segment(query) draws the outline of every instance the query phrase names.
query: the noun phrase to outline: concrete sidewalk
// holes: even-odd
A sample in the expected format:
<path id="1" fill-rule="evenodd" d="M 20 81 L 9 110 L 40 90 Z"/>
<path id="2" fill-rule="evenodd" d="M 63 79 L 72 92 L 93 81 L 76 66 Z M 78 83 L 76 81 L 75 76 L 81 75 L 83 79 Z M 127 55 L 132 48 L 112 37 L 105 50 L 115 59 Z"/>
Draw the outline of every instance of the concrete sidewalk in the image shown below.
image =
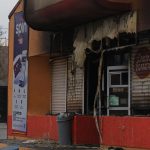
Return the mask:
<path id="1" fill-rule="evenodd" d="M 0 123 L 0 139 L 7 139 L 7 124 L 5 123 Z"/>
<path id="2" fill-rule="evenodd" d="M 0 140 L 0 149 L 8 146 L 18 146 L 19 148 L 19 150 L 108 150 L 108 147 L 106 146 L 101 146 L 101 148 L 98 146 L 89 146 L 69 145 L 65 145 L 67 146 L 60 145 L 57 143 L 53 141 L 45 140 L 15 140 L 9 139 L 11 140 Z M 130 148 L 123 148 L 123 150 L 146 150 L 146 149 Z"/>
<path id="3" fill-rule="evenodd" d="M 57 143 L 53 141 L 45 140 L 13 140 L 9 139 L 11 140 L 0 140 L 0 148 L 6 147 L 9 146 L 19 146 L 19 150 L 77 150 L 75 149 L 82 150 L 96 150 L 99 148 L 95 146 L 96 147 L 90 146 L 85 146 L 69 145 L 60 145 Z"/>

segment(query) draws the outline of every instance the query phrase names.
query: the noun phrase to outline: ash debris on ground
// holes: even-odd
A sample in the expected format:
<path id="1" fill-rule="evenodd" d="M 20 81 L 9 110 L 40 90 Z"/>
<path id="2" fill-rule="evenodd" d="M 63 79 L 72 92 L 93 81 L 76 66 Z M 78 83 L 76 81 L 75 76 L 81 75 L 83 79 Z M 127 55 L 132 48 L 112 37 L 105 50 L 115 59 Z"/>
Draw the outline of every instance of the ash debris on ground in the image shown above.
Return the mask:
<path id="1" fill-rule="evenodd" d="M 0 143 L 7 144 L 5 145 L 12 146 L 17 146 L 26 148 L 30 148 L 32 150 L 74 150 L 78 149 L 79 150 L 98 150 L 99 148 L 98 146 L 86 145 L 88 146 L 82 145 L 61 145 L 55 142 L 56 141 L 46 140 L 24 140 L 12 139 L 8 139 L 6 140 L 0 140 Z"/>

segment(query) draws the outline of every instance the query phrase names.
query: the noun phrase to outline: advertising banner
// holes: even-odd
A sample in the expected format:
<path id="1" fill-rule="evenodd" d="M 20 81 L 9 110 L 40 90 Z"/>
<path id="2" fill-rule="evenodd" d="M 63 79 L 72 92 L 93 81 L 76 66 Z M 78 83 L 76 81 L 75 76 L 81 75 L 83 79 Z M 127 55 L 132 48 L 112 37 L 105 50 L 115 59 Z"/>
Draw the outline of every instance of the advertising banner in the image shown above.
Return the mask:
<path id="1" fill-rule="evenodd" d="M 27 96 L 28 78 L 28 62 L 27 58 L 28 44 L 28 27 L 25 21 L 23 16 L 23 12 L 18 12 L 20 13 L 16 13 L 14 17 L 14 50 L 13 69 L 13 106 L 12 125 L 12 129 L 17 131 L 26 132 L 27 112 Z"/>

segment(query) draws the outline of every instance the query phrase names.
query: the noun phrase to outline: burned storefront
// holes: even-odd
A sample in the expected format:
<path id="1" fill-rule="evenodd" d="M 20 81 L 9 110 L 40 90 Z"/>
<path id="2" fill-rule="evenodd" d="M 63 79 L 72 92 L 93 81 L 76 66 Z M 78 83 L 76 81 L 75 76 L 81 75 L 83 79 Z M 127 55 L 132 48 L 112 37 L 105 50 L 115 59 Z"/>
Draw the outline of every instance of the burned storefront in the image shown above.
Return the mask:
<path id="1" fill-rule="evenodd" d="M 93 115 L 94 105 L 94 98 L 96 102 L 97 101 L 95 106 L 98 114 L 103 115 L 131 115 L 130 108 L 130 64 L 131 48 L 135 45 L 137 41 L 136 36 L 136 24 L 137 16 L 136 12 L 131 12 L 129 13 L 124 13 L 123 15 L 111 17 L 104 19 L 99 20 L 99 21 L 88 24 L 81 27 L 77 28 L 77 35 L 74 44 L 75 48 L 74 53 L 76 67 L 84 68 L 84 97 L 84 113 Z"/>
<path id="2" fill-rule="evenodd" d="M 36 33 L 37 30 L 48 31 L 49 37 L 45 42 L 49 44 L 49 50 L 46 54 L 48 65 L 44 65 L 46 72 L 51 76 L 46 76 L 43 80 L 47 85 L 45 89 L 49 97 L 41 100 L 46 108 L 41 114 L 34 112 L 31 117 L 28 113 L 26 137 L 34 137 L 38 138 L 47 135 L 49 139 L 58 140 L 57 114 L 65 112 L 74 114 L 72 137 L 73 139 L 73 144 L 101 144 L 105 145 L 146 148 L 150 148 L 149 140 L 149 135 L 147 135 L 150 120 L 147 116 L 149 115 L 150 97 L 149 92 L 150 82 L 150 57 L 149 34 L 150 24 L 148 20 L 148 15 L 149 9 L 148 7 L 149 1 L 135 0 L 124 1 L 94 0 L 69 0 L 71 1 L 63 0 L 50 1 L 34 0 L 24 0 L 24 12 L 25 20 L 29 26 L 29 28 L 33 28 Z M 37 106 L 33 103 L 33 107 L 38 110 Z M 39 58 L 43 58 L 43 55 L 38 55 Z M 42 121 L 42 125 L 36 123 Z M 39 64 L 34 64 L 34 68 Z M 44 35 L 39 38 L 44 38 Z M 31 100 L 32 95 L 29 96 Z M 40 127 L 44 125 L 44 128 Z M 37 130 L 39 131 L 37 135 Z"/>

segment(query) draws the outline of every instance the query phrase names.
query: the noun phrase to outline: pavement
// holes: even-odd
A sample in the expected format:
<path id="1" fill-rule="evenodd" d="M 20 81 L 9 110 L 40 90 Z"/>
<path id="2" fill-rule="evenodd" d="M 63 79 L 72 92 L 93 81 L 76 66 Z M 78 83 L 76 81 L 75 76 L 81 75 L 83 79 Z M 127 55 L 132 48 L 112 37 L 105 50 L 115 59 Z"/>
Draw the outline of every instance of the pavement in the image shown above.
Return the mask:
<path id="1" fill-rule="evenodd" d="M 88 145 L 61 145 L 53 141 L 47 140 L 24 140 L 12 139 L 8 139 L 6 140 L 0 140 L 0 150 L 2 150 L 2 148 L 5 148 L 11 146 L 15 146 L 19 147 L 19 150 L 145 150 L 147 149 L 130 148 L 126 148 L 110 149 L 110 147 L 105 146 L 101 146 L 101 147 L 97 145 L 98 146 Z"/>
<path id="2" fill-rule="evenodd" d="M 7 124 L 5 123 L 0 123 L 0 139 L 6 139 L 7 137 Z"/>
<path id="3" fill-rule="evenodd" d="M 90 146 L 78 145 L 60 145 L 57 143 L 53 141 L 45 140 L 28 140 L 8 139 L 10 140 L 6 139 L 8 140 L 0 140 L 0 149 L 5 147 L 12 146 L 18 146 L 19 148 L 19 150 L 77 150 L 75 149 L 82 150 L 98 150 L 99 147 L 97 146 L 92 146 L 88 145 Z"/>

